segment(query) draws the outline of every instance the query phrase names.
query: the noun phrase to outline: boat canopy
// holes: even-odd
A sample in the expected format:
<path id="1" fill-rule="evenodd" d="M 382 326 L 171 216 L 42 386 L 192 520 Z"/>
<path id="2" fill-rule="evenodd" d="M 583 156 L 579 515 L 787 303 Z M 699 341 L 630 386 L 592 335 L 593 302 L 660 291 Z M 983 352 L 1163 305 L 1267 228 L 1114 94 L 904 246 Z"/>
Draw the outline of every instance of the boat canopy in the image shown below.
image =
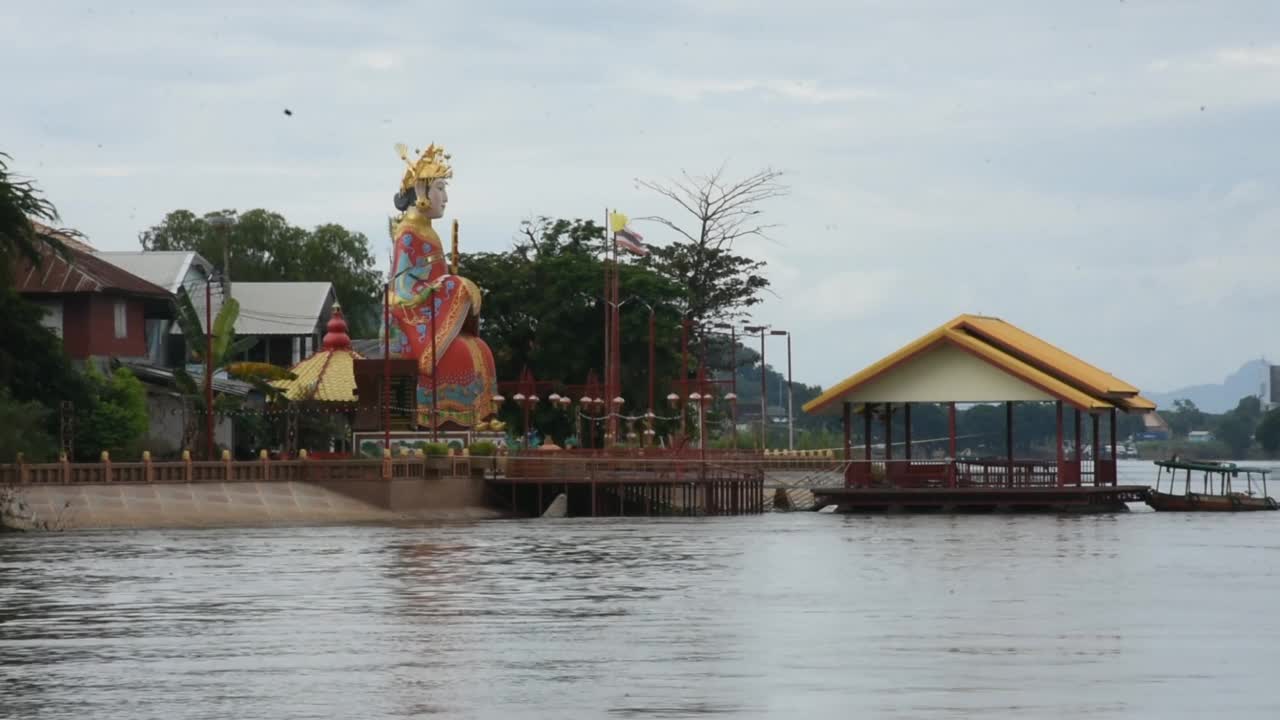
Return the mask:
<path id="1" fill-rule="evenodd" d="M 1176 460 L 1159 460 L 1154 463 L 1161 467 L 1173 470 L 1187 470 L 1228 473 L 1237 476 L 1240 472 L 1251 473 L 1267 474 L 1271 471 L 1265 468 L 1244 466 L 1239 466 L 1233 463 L 1227 463 L 1207 461 L 1203 462 Z"/>

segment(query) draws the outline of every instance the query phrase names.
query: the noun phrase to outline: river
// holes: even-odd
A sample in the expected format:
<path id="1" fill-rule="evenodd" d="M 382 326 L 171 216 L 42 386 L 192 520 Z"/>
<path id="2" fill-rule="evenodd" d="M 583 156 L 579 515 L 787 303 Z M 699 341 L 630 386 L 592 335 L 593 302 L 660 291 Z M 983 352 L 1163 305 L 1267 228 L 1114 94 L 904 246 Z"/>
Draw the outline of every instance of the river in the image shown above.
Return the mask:
<path id="1" fill-rule="evenodd" d="M 1185 515 L 1137 512 L 1094 516 L 844 516 L 804 513 L 728 518 L 524 520 L 423 527 L 336 527 L 187 531 L 89 532 L 0 536 L 0 718 L 235 719 L 466 717 L 484 718 L 893 717 L 909 718 L 1188 717 L 1277 718 L 1280 695 L 1270 684 L 1280 664 L 1279 514 Z M 1148 463 L 1124 462 L 1121 480 L 1150 481 Z"/>

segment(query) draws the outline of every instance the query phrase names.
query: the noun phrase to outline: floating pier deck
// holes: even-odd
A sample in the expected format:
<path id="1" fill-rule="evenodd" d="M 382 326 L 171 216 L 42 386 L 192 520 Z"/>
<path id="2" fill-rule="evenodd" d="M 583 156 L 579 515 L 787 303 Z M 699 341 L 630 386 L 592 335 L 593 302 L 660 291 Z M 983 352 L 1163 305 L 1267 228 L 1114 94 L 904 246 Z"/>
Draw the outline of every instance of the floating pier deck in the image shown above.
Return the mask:
<path id="1" fill-rule="evenodd" d="M 962 487 L 896 488 L 838 487 L 813 489 L 816 506 L 836 505 L 839 512 L 862 513 L 895 513 L 954 512 L 961 513 L 1044 512 L 1048 513 L 1071 512 L 1114 512 L 1127 510 L 1127 503 L 1144 501 L 1151 489 L 1145 486 L 1016 487 Z"/>

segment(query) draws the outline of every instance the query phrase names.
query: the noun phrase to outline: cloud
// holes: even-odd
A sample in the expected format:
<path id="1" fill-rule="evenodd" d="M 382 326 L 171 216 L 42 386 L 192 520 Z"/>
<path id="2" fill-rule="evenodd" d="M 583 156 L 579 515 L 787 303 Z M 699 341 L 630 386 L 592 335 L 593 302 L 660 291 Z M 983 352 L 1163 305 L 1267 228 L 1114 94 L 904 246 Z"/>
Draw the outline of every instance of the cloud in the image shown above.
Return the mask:
<path id="1" fill-rule="evenodd" d="M 812 79 L 708 79 L 658 75 L 646 71 L 630 78 L 624 83 L 637 92 L 684 101 L 715 100 L 718 96 L 751 95 L 768 99 L 783 100 L 811 104 L 843 103 L 875 99 L 881 95 L 878 91 L 867 88 L 829 86 Z"/>
<path id="2" fill-rule="evenodd" d="M 1229 48 L 1218 51 L 1215 55 L 1216 60 L 1220 65 L 1245 67 L 1280 67 L 1280 45 L 1267 48 Z"/>
<path id="3" fill-rule="evenodd" d="M 389 51 L 377 50 L 367 50 L 354 54 L 353 63 L 358 67 L 376 70 L 392 70 L 401 64 L 399 56 Z"/>

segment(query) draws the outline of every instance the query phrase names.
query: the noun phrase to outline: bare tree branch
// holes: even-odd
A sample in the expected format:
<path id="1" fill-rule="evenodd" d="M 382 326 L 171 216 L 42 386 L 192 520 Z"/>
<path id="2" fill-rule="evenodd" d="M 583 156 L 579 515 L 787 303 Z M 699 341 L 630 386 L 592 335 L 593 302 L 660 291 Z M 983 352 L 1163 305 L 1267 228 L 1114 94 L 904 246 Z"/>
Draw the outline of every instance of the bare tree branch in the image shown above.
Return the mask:
<path id="1" fill-rule="evenodd" d="M 637 180 L 637 184 L 673 202 L 681 212 L 676 216 L 649 216 L 637 219 L 657 223 L 678 233 L 682 239 L 668 246 L 655 248 L 653 263 L 663 272 L 686 288 L 690 317 L 700 324 L 713 316 L 725 320 L 742 317 L 747 309 L 760 301 L 759 293 L 768 289 L 768 280 L 761 275 L 763 263 L 731 253 L 734 242 L 747 237 L 769 238 L 769 232 L 778 226 L 764 221 L 760 205 L 787 194 L 789 189 L 781 183 L 782 172 L 767 168 L 740 179 L 729 178 L 724 164 L 706 175 L 695 175 L 683 170 L 679 176 L 665 181 Z"/>

